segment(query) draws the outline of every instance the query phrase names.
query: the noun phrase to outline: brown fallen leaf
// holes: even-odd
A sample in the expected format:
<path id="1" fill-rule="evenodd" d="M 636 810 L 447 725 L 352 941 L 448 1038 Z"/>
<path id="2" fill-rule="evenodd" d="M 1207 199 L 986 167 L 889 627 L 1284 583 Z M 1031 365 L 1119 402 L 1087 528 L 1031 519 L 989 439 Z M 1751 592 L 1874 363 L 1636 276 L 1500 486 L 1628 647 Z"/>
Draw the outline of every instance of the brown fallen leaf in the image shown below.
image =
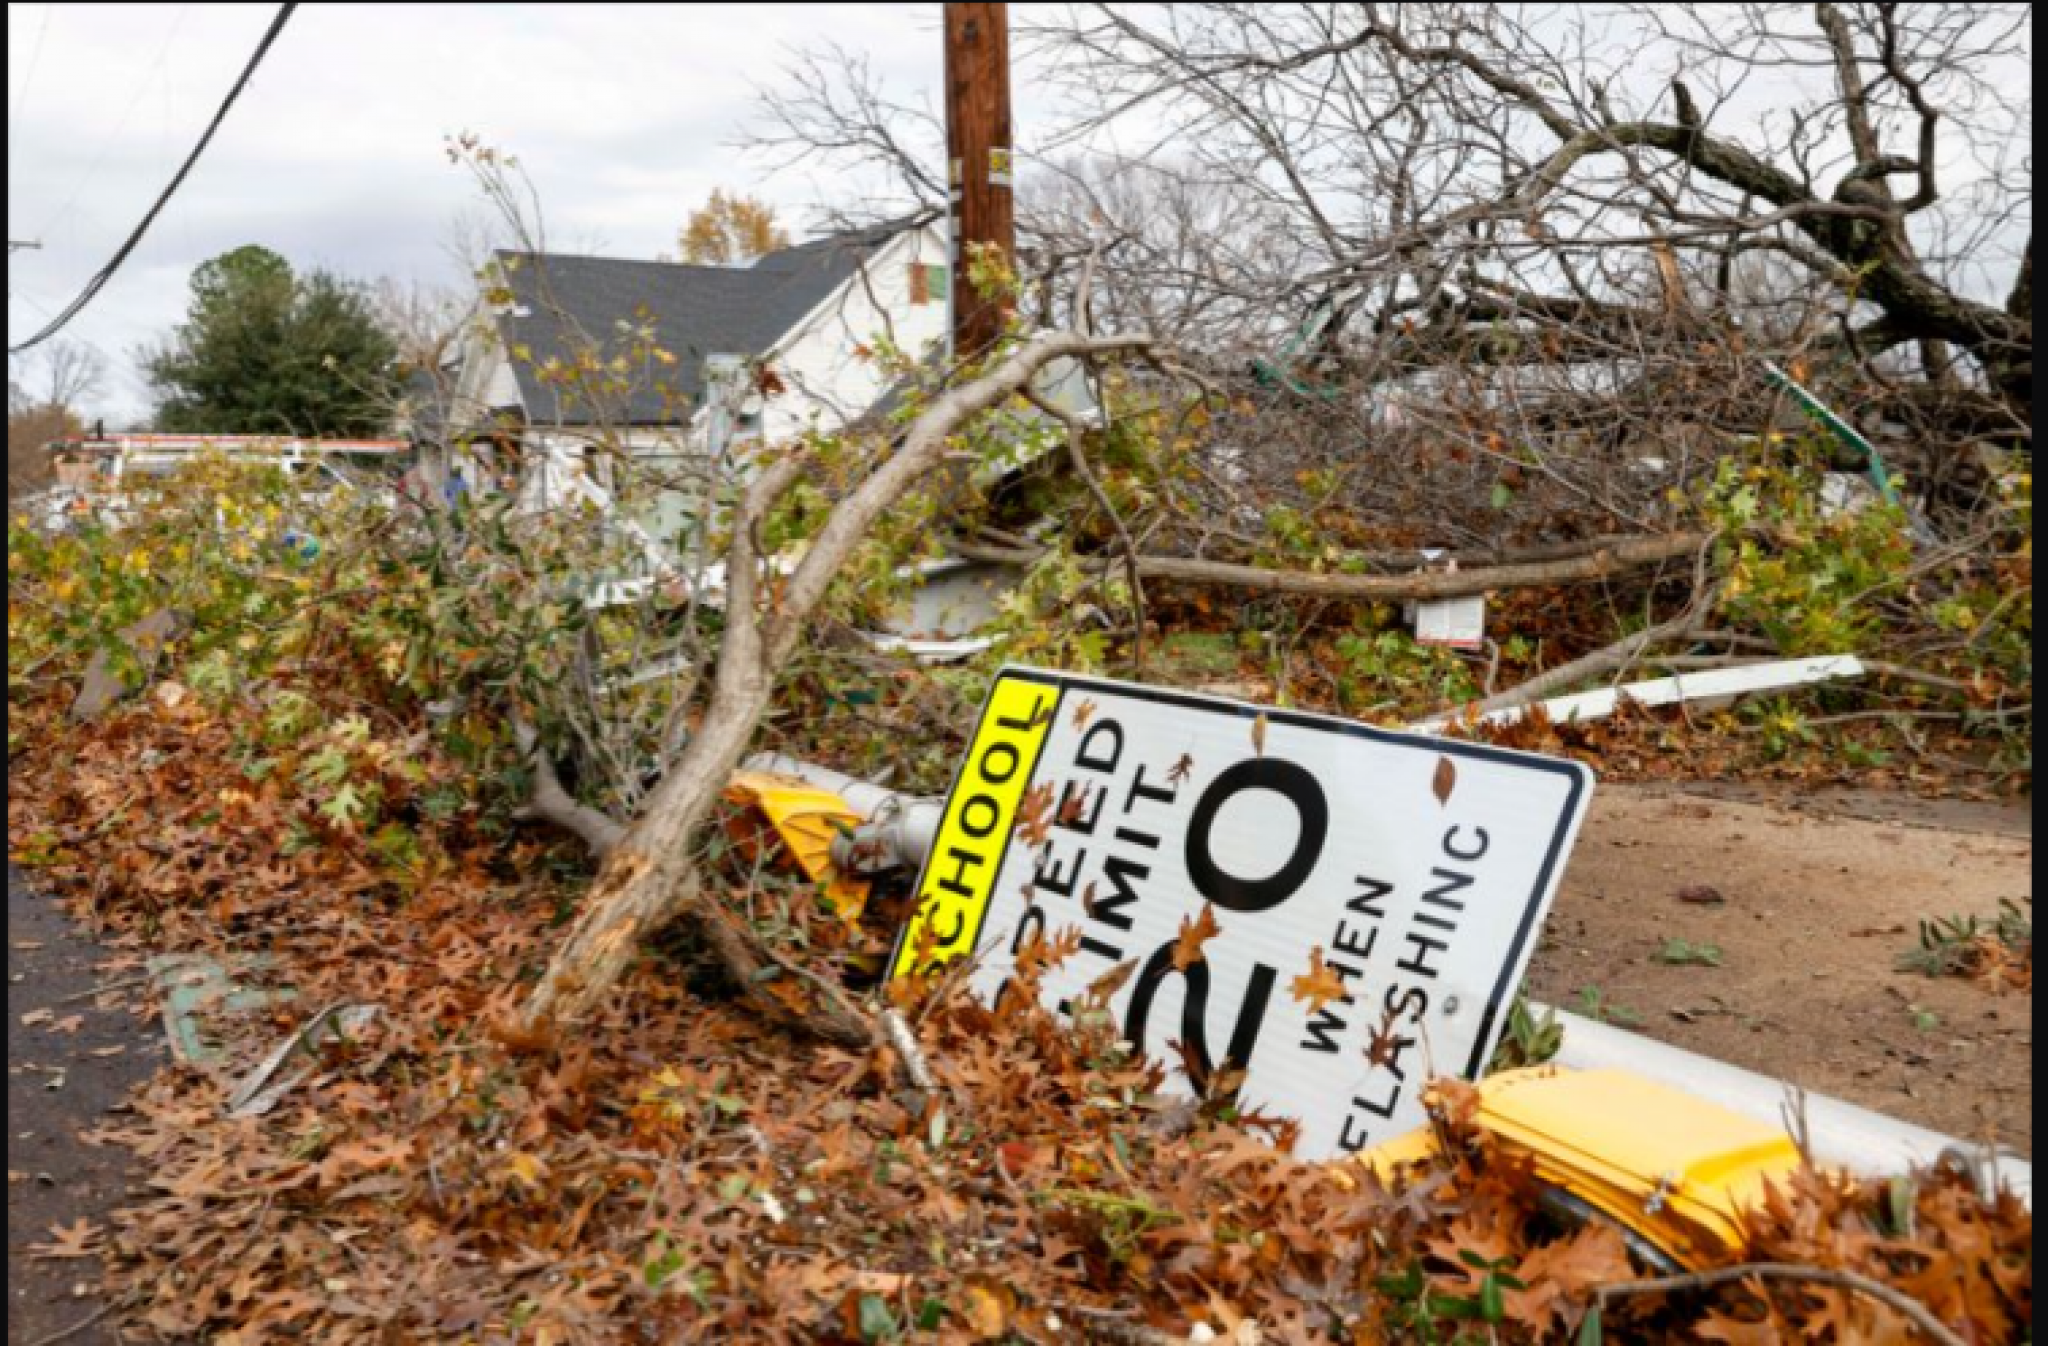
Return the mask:
<path id="1" fill-rule="evenodd" d="M 1016 1292 L 1001 1281 L 986 1277 L 979 1277 L 968 1284 L 962 1307 L 962 1315 L 980 1340 L 998 1341 L 1009 1334 L 1017 1308 Z"/>
<path id="2" fill-rule="evenodd" d="M 1076 729 L 1085 729 L 1097 713 L 1099 708 L 1093 700 L 1084 699 L 1077 704 L 1073 716 L 1073 724 Z"/>
<path id="3" fill-rule="evenodd" d="M 1205 945 L 1221 933 L 1212 904 L 1205 904 L 1198 917 L 1183 919 L 1172 957 L 1176 970 L 1184 972 L 1206 960 Z"/>
<path id="4" fill-rule="evenodd" d="M 1016 825 L 1017 833 L 1027 846 L 1034 849 L 1044 846 L 1049 839 L 1053 819 L 1054 793 L 1051 783 L 1042 783 L 1028 792 L 1021 801 Z"/>
<path id="5" fill-rule="evenodd" d="M 1105 1005 L 1118 994 L 1137 972 L 1139 965 L 1138 961 L 1134 959 L 1122 963 L 1111 969 L 1088 987 L 1087 997 Z"/>
<path id="6" fill-rule="evenodd" d="M 97 1257 L 99 1243 L 105 1231 L 87 1219 L 82 1218 L 69 1225 L 54 1225 L 50 1227 L 51 1241 L 29 1246 L 30 1255 L 39 1260 L 79 1260 Z"/>
<path id="7" fill-rule="evenodd" d="M 1262 712 L 1254 719 L 1252 730 L 1252 741 L 1256 754 L 1263 759 L 1265 755 L 1270 723 L 1268 716 Z"/>
<path id="8" fill-rule="evenodd" d="M 1440 804 L 1447 806 L 1458 785 L 1458 772 L 1455 764 L 1450 757 L 1442 757 L 1435 770 L 1432 786 L 1433 792 Z"/>
<path id="9" fill-rule="evenodd" d="M 24 1027 L 34 1028 L 54 1021 L 55 1015 L 53 1010 L 45 1008 L 32 1011 L 20 1016 L 19 1023 Z"/>
<path id="10" fill-rule="evenodd" d="M 1727 899 L 1721 891 L 1709 885 L 1696 884 L 1680 889 L 1677 896 L 1680 901 L 1696 905 L 1721 905 L 1726 903 Z"/>
<path id="11" fill-rule="evenodd" d="M 1325 962 L 1322 947 L 1316 947 L 1312 952 L 1308 973 L 1295 979 L 1292 984 L 1292 996 L 1296 1001 L 1307 1005 L 1311 1014 L 1318 1014 L 1331 1004 L 1345 1000 L 1349 993 L 1344 979 Z"/>

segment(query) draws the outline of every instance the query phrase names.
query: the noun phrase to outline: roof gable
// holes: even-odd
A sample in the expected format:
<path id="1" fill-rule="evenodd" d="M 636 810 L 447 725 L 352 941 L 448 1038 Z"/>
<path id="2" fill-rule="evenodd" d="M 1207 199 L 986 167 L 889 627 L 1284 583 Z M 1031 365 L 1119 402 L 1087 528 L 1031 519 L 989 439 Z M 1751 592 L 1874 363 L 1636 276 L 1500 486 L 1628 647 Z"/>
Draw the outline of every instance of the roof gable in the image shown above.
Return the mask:
<path id="1" fill-rule="evenodd" d="M 747 268 L 719 267 L 558 254 L 501 253 L 497 259 L 515 303 L 500 311 L 496 322 L 506 350 L 524 352 L 513 362 L 529 417 L 584 425 L 600 419 L 645 426 L 685 421 L 702 397 L 704 360 L 714 354 L 760 355 L 849 282 L 864 264 L 906 228 L 896 224 L 819 239 L 769 254 Z M 562 405 L 567 399 L 538 375 L 551 359 L 572 366 L 584 351 L 608 359 L 622 352 L 641 329 L 650 330 L 655 344 L 676 356 L 676 364 L 635 372 L 631 387 L 605 408 Z"/>

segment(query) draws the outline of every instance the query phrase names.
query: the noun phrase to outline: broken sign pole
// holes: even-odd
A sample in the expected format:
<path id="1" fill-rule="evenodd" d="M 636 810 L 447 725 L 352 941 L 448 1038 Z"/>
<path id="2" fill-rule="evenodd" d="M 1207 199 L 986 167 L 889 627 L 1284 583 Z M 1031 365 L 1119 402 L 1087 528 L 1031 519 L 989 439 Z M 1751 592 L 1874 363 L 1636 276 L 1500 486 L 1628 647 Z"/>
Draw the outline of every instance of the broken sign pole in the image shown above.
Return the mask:
<path id="1" fill-rule="evenodd" d="M 1840 442 L 1863 457 L 1871 482 L 1888 505 L 1899 507 L 1902 501 L 1885 462 L 1876 446 L 1805 387 L 1774 363 L 1764 362 L 1764 373 L 1773 384 L 1793 398 L 1807 414 Z"/>
<path id="2" fill-rule="evenodd" d="M 1014 167 L 1007 4 L 951 3 L 944 5 L 945 76 L 953 275 L 948 288 L 952 310 L 953 357 L 958 362 L 981 357 L 999 340 L 1003 325 L 1000 299 L 981 295 L 967 280 L 969 265 L 978 249 L 992 249 L 1006 260 L 1015 256 Z"/>

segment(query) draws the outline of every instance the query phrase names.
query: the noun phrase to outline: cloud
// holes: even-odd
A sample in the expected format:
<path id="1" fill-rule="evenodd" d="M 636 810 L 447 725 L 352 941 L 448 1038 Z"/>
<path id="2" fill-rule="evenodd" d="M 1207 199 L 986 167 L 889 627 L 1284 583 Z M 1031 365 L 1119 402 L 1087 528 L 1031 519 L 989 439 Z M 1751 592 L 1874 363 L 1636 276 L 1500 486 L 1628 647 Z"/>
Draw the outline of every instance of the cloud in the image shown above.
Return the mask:
<path id="1" fill-rule="evenodd" d="M 264 243 L 303 267 L 453 284 L 459 279 L 444 247 L 450 220 L 477 201 L 473 185 L 443 154 L 446 136 L 467 131 L 516 154 L 542 193 L 552 237 L 647 257 L 669 249 L 687 211 L 719 185 L 765 194 L 798 226 L 824 185 L 801 173 L 762 181 L 762 168 L 733 147 L 753 109 L 753 85 L 778 73 L 788 48 L 825 39 L 865 53 L 905 89 L 937 89 L 941 64 L 937 4 L 497 5 L 318 5 L 301 8 L 189 181 L 121 275 L 65 334 L 105 349 L 117 367 L 104 411 L 112 424 L 145 414 L 146 398 L 131 353 L 179 321 L 192 267 L 241 243 Z M 270 20 L 269 5 L 9 5 L 9 237 L 42 239 L 44 250 L 9 257 L 9 338 L 28 337 L 104 262 L 174 172 Z"/>

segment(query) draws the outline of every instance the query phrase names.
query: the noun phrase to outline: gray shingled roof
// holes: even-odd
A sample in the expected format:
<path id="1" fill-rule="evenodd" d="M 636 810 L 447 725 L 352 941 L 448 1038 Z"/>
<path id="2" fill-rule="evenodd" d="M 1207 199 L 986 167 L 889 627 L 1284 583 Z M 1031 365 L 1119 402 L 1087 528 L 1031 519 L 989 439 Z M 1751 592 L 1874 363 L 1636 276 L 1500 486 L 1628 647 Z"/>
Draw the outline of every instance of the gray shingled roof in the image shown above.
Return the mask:
<path id="1" fill-rule="evenodd" d="M 513 361 L 529 419 L 574 424 L 603 419 L 635 425 L 674 424 L 688 416 L 702 395 L 704 359 L 715 354 L 760 355 L 855 275 L 863 262 L 909 225 L 900 222 L 817 240 L 772 253 L 745 269 L 556 254 L 499 253 L 499 263 L 517 304 L 498 315 L 499 330 L 508 350 L 524 346 L 532 357 Z M 600 417 L 588 406 L 561 406 L 558 390 L 539 379 L 536 367 L 553 358 L 572 363 L 576 352 L 592 348 L 608 356 L 618 352 L 622 330 L 652 323 L 657 344 L 678 356 L 677 363 L 634 378 L 632 390 Z"/>

